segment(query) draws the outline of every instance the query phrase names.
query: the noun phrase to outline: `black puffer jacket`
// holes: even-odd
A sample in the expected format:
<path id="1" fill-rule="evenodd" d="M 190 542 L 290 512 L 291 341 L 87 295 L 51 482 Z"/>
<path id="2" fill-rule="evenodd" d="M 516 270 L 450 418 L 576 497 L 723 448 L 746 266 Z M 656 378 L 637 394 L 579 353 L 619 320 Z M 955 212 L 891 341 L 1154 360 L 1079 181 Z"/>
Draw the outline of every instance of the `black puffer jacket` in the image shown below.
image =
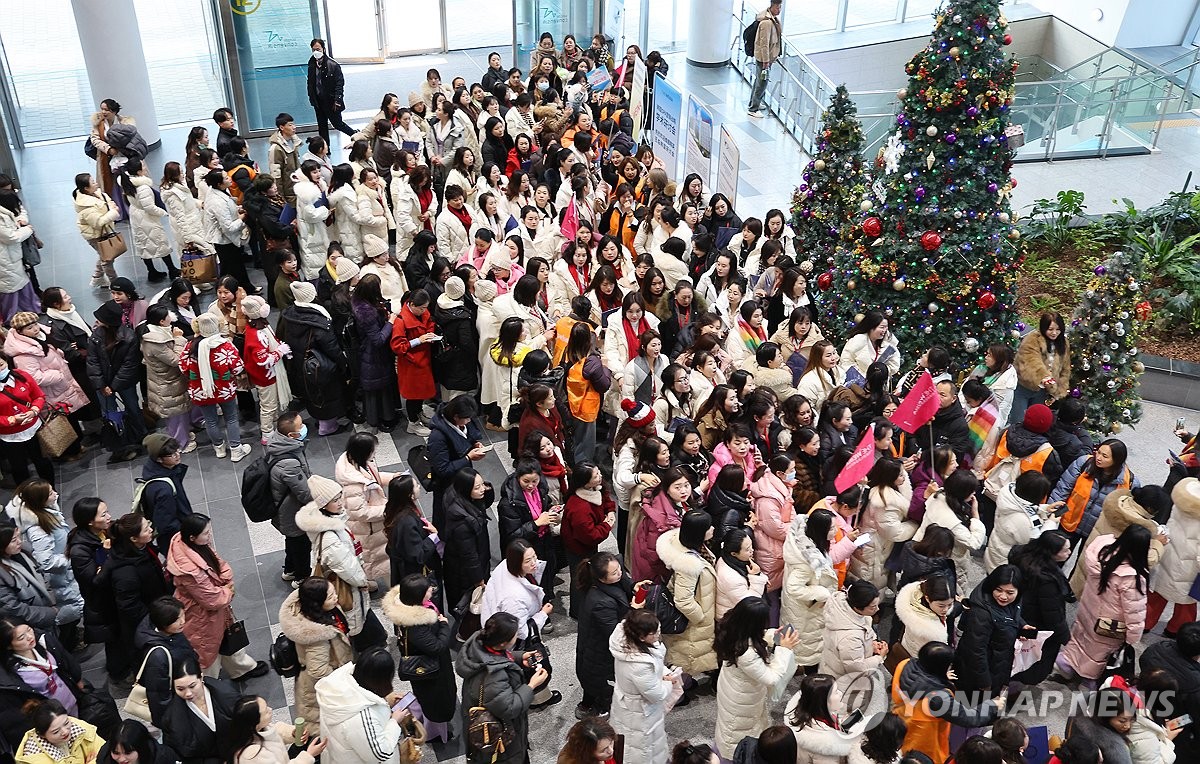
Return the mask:
<path id="1" fill-rule="evenodd" d="M 627 573 L 619 582 L 612 584 L 599 584 L 586 591 L 579 613 L 575 668 L 581 686 L 588 695 L 603 698 L 611 698 L 613 691 L 610 682 L 614 680 L 614 660 L 609 648 L 609 638 L 630 609 L 630 601 L 633 595 L 633 582 Z"/>
<path id="2" fill-rule="evenodd" d="M 149 546 L 142 550 L 112 549 L 108 559 L 108 576 L 119 618 L 120 637 L 131 640 L 141 624 L 148 616 L 147 604 L 158 597 L 174 594 L 174 587 L 166 578 L 163 567 L 156 561 L 153 550 Z"/>
<path id="3" fill-rule="evenodd" d="M 708 495 L 705 507 L 711 518 L 714 530 L 710 548 L 717 556 L 727 531 L 745 526 L 750 516 L 751 508 L 748 498 L 744 492 L 727 491 L 719 486 L 713 486 Z"/>
<path id="4" fill-rule="evenodd" d="M 1143 674 L 1155 669 L 1164 669 L 1179 682 L 1180 707 L 1176 715 L 1187 713 L 1194 719 L 1200 719 L 1200 664 L 1192 657 L 1184 656 L 1174 639 L 1165 639 L 1148 646 L 1140 657 L 1139 666 Z M 1200 754 L 1200 733 L 1193 724 L 1185 727 L 1183 732 L 1174 740 L 1178 762 L 1196 761 Z"/>
<path id="5" fill-rule="evenodd" d="M 1083 455 L 1092 453 L 1095 449 L 1094 442 L 1086 429 L 1078 425 L 1068 425 L 1057 421 L 1046 436 L 1055 450 L 1059 464 L 1058 475 L 1051 477 L 1052 482 L 1056 482 L 1061 473 L 1063 464 L 1070 464 Z"/>
<path id="6" fill-rule="evenodd" d="M 198 663 L 199 658 L 184 633 L 167 634 L 154 628 L 147 617 L 140 622 L 132 640 L 137 656 L 137 662 L 133 669 L 136 673 L 144 665 L 140 684 L 146 689 L 152 716 L 156 720 L 174 694 L 171 687 L 170 675 L 174 666 L 189 658 Z"/>
<path id="7" fill-rule="evenodd" d="M 70 533 L 67 551 L 73 574 L 79 586 L 85 602 L 84 621 L 87 639 L 92 642 L 106 641 L 111 635 L 113 626 L 117 621 L 118 615 L 106 567 L 110 552 L 96 534 L 85 528 L 79 528 Z"/>
<path id="8" fill-rule="evenodd" d="M 1050 442 L 1047 436 L 1029 431 L 1022 424 L 1014 424 L 1008 428 L 1006 436 L 1006 443 L 1010 453 L 1019 459 L 1024 458 L 1034 453 L 1045 444 Z M 1069 464 L 1070 460 L 1064 462 L 1056 451 L 1052 451 L 1047 458 L 1043 466 L 1042 472 L 1050 481 L 1052 486 L 1056 485 L 1063 471 L 1063 463 Z"/>
<path id="9" fill-rule="evenodd" d="M 498 510 L 499 522 L 500 546 L 502 551 L 513 539 L 521 538 L 529 542 L 537 552 L 539 559 L 547 561 L 547 572 L 554 567 L 554 556 L 555 536 L 548 530 L 544 533 L 538 533 L 543 529 L 536 525 L 524 493 L 518 483 L 516 473 L 508 475 L 502 486 Z M 543 512 L 549 512 L 551 506 L 547 479 L 540 477 L 538 488 Z"/>
<path id="10" fill-rule="evenodd" d="M 117 341 L 111 351 L 106 351 L 105 346 L 110 329 L 103 325 L 98 325 L 88 340 L 87 363 L 88 377 L 94 389 L 98 391 L 109 386 L 114 392 L 132 388 L 139 382 L 141 371 L 141 355 L 138 340 L 132 327 L 122 326 L 117 331 Z"/>
<path id="11" fill-rule="evenodd" d="M 480 339 L 475 321 L 466 305 L 444 309 L 438 306 L 434 312 L 436 326 L 443 337 L 442 349 L 434 354 L 432 361 L 434 377 L 440 385 L 452 390 L 473 390 L 480 386 L 480 371 L 478 359 L 478 351 Z"/>
<path id="12" fill-rule="evenodd" d="M 974 448 L 970 438 L 969 429 L 964 410 L 956 398 L 949 406 L 939 409 L 932 420 L 920 429 L 912 438 L 913 442 L 922 444 L 949 445 L 953 450 L 960 463 L 969 465 Z"/>
<path id="13" fill-rule="evenodd" d="M 338 419 L 346 414 L 343 391 L 345 386 L 346 360 L 330 320 L 312 307 L 294 305 L 284 310 L 281 316 L 286 323 L 284 340 L 293 348 L 293 357 L 286 362 L 288 377 L 294 394 L 303 399 L 310 414 L 320 420 Z M 305 362 L 310 350 L 314 351 L 317 363 Z"/>
<path id="14" fill-rule="evenodd" d="M 985 584 L 981 583 L 964 603 L 964 612 L 960 620 L 961 634 L 955 657 L 955 670 L 958 676 L 958 689 L 967 692 L 985 692 L 990 697 L 1000 692 L 1007 684 L 1012 674 L 1015 642 L 1025 624 L 1016 601 L 1003 607 L 996 603 L 991 593 L 983 591 Z"/>
<path id="15" fill-rule="evenodd" d="M 462 593 L 470 590 L 490 576 L 490 541 L 486 509 L 494 500 L 494 491 L 490 488 L 482 501 L 476 502 L 460 495 L 453 486 L 444 491 L 443 500 L 445 518 L 442 536 L 445 541 L 444 567 L 448 591 Z M 448 602 L 452 608 L 457 602 Z"/>
<path id="16" fill-rule="evenodd" d="M 1053 567 L 1047 570 L 1039 570 L 1036 576 L 1024 575 L 1021 591 L 1021 615 L 1026 623 L 1040 630 L 1054 631 L 1061 641 L 1064 645 L 1069 637 L 1069 624 L 1067 618 L 1067 604 L 1077 600 L 1061 568 Z M 1019 545 L 1009 551 L 1009 561 L 1021 567 L 1020 561 L 1027 545 Z"/>

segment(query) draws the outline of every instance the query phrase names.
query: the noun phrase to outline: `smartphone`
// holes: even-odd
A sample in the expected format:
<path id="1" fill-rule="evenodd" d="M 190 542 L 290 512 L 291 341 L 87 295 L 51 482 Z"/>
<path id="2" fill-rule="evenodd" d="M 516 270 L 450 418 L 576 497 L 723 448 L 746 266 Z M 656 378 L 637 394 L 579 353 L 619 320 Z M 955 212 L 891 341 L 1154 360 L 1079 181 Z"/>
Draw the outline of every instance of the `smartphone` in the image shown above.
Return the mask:
<path id="1" fill-rule="evenodd" d="M 862 709 L 856 709 L 849 714 L 845 719 L 841 721 L 840 726 L 843 731 L 847 730 L 862 721 L 864 715 Z"/>
<path id="2" fill-rule="evenodd" d="M 1192 723 L 1192 719 L 1189 713 L 1184 715 L 1171 719 L 1166 722 L 1166 727 L 1171 730 L 1176 730 Z"/>
<path id="3" fill-rule="evenodd" d="M 1176 419 L 1175 428 L 1177 430 L 1184 430 L 1186 427 L 1186 417 L 1180 417 Z"/>

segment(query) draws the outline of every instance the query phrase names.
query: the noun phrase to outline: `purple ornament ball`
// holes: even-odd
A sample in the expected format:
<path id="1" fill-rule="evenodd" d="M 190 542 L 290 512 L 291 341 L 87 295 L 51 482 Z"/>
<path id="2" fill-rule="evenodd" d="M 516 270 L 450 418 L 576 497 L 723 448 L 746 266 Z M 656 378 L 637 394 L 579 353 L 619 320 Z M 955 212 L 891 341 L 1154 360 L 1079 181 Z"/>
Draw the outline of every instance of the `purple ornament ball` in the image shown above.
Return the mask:
<path id="1" fill-rule="evenodd" d="M 998 192 L 999 188 L 997 184 L 993 182 L 988 184 L 987 189 L 989 194 L 994 194 Z"/>
<path id="2" fill-rule="evenodd" d="M 945 136 L 945 141 L 949 144 L 953 144 L 956 142 L 957 138 L 956 134 L 950 133 Z"/>
<path id="3" fill-rule="evenodd" d="M 1080 388 L 1076 387 L 1070 391 L 1070 396 L 1073 398 L 1082 398 L 1082 392 Z"/>
<path id="4" fill-rule="evenodd" d="M 1023 322 L 1017 322 L 1016 327 L 1018 331 L 1023 332 L 1029 327 Z"/>
<path id="5" fill-rule="evenodd" d="M 914 190 L 914 195 L 917 200 L 921 200 L 925 195 L 925 190 L 923 187 L 919 187 Z"/>
<path id="6" fill-rule="evenodd" d="M 1107 273 L 1107 269 L 1105 265 L 1102 264 L 1095 266 L 1094 271 L 1095 275 L 1099 276 L 1103 276 Z"/>
<path id="7" fill-rule="evenodd" d="M 967 115 L 972 118 L 978 116 L 978 110 L 976 106 L 972 106 L 967 109 Z"/>

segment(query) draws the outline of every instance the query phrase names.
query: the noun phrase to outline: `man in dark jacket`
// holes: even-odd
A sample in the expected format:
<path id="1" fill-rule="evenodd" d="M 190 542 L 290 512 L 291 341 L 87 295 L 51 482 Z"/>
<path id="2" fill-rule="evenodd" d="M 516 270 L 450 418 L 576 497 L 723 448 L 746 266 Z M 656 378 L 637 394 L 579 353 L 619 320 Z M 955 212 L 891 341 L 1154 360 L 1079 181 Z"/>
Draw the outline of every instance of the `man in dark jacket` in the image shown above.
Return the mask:
<path id="1" fill-rule="evenodd" d="M 443 405 L 431 420 L 427 443 L 434 484 L 433 524 L 440 529 L 444 528 L 444 518 L 442 494 L 458 471 L 484 458 L 487 453 L 483 446 L 483 434 L 475 420 L 477 410 L 473 399 L 467 395 L 459 395 Z"/>
<path id="2" fill-rule="evenodd" d="M 230 109 L 222 107 L 213 112 L 213 120 L 219 128 L 215 145 L 215 150 L 218 157 L 224 157 L 230 150 L 230 143 L 231 139 L 238 137 L 234 115 Z"/>
<path id="3" fill-rule="evenodd" d="M 921 428 L 912 437 L 914 443 L 928 449 L 927 454 L 933 454 L 930 445 L 950 445 L 960 463 L 970 465 L 973 448 L 965 413 L 959 400 L 957 386 L 948 379 L 936 384 L 941 406 L 932 420 Z"/>
<path id="4" fill-rule="evenodd" d="M 281 578 L 295 588 L 311 574 L 311 542 L 307 534 L 296 525 L 295 518 L 300 508 L 313 500 L 306 481 L 313 475 L 305 454 L 305 439 L 308 431 L 299 413 L 290 410 L 278 418 L 275 431 L 269 436 L 265 448 L 265 456 L 270 465 L 270 480 L 272 497 L 279 510 L 271 523 L 285 536 L 285 556 Z"/>
<path id="5" fill-rule="evenodd" d="M 310 44 L 312 55 L 308 63 L 307 82 L 308 98 L 315 111 L 320 136 L 330 145 L 329 123 L 349 137 L 355 133 L 341 118 L 345 107 L 343 95 L 344 87 L 344 77 L 339 63 L 325 54 L 325 41 L 318 38 L 312 40 Z"/>
<path id="6" fill-rule="evenodd" d="M 1144 674 L 1153 669 L 1164 669 L 1177 680 L 1179 687 L 1179 699 L 1173 718 L 1189 713 L 1194 721 L 1200 718 L 1200 621 L 1183 625 L 1174 640 L 1164 639 L 1146 648 L 1140 658 L 1140 673 Z M 1183 732 L 1174 740 L 1177 762 L 1195 761 L 1200 754 L 1200 740 L 1194 723 L 1183 728 Z"/>
<path id="7" fill-rule="evenodd" d="M 152 433 L 143 439 L 143 445 L 147 450 L 148 458 L 143 468 L 141 481 L 144 485 L 141 501 L 141 514 L 151 520 L 157 532 L 156 548 L 164 554 L 174 535 L 179 532 L 182 518 L 194 513 L 184 486 L 184 478 L 189 466 L 182 463 L 181 445 L 176 440 L 163 433 Z"/>

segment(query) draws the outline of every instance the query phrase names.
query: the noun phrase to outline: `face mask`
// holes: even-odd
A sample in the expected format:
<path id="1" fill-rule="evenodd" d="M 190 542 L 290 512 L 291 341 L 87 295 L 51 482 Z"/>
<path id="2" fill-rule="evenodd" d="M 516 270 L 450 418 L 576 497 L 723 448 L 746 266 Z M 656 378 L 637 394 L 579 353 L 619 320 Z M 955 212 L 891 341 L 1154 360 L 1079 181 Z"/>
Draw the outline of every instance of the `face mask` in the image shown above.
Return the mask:
<path id="1" fill-rule="evenodd" d="M 785 475 L 785 481 L 794 481 L 796 478 L 796 471 L 792 470 Z"/>
<path id="2" fill-rule="evenodd" d="M 537 84 L 538 91 L 546 92 L 549 88 L 549 82 L 542 81 Z"/>
<path id="3" fill-rule="evenodd" d="M 302 424 L 301 429 L 298 431 L 296 440 L 303 441 L 306 439 L 308 432 L 308 428 L 306 424 Z"/>
<path id="4" fill-rule="evenodd" d="M 314 60 L 319 61 L 323 58 L 324 54 L 322 50 L 313 50 L 312 56 Z"/>
<path id="5" fill-rule="evenodd" d="M 6 382 L 10 375 L 10 369 L 6 368 L 0 371 L 0 382 Z"/>

